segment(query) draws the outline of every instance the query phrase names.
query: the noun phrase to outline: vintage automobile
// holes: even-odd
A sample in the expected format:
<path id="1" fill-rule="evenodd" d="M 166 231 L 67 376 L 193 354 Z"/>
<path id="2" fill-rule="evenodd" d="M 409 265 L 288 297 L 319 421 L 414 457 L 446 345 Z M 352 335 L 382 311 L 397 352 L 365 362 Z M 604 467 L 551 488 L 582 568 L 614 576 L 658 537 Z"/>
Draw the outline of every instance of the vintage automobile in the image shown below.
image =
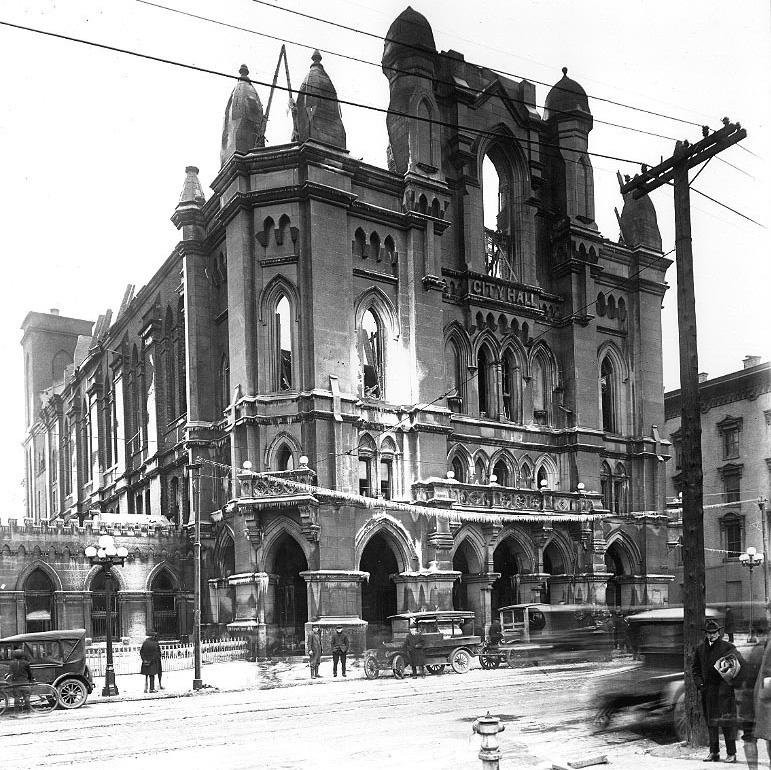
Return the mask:
<path id="1" fill-rule="evenodd" d="M 16 635 L 0 639 L 0 679 L 4 679 L 8 672 L 13 650 L 22 649 L 29 660 L 35 682 L 51 684 L 56 690 L 59 706 L 68 709 L 78 708 L 84 704 L 95 686 L 86 663 L 85 650 L 86 629 L 58 630 Z"/>
<path id="2" fill-rule="evenodd" d="M 499 609 L 499 615 L 503 636 L 502 644 L 495 646 L 485 644 L 478 657 L 483 668 L 494 669 L 504 662 L 510 667 L 549 662 L 579 661 L 610 658 L 612 639 L 609 633 L 607 609 L 585 604 L 566 605 L 562 604 L 531 603 L 506 606 Z"/>
<path id="3" fill-rule="evenodd" d="M 649 725 L 664 725 L 672 728 L 680 740 L 686 739 L 686 728 L 684 703 L 683 644 L 683 608 L 671 607 L 644 611 L 627 617 L 630 635 L 636 639 L 635 645 L 641 657 L 641 663 L 633 669 L 622 671 L 601 680 L 592 695 L 591 702 L 595 725 L 601 729 L 609 728 L 614 720 L 624 715 L 635 723 Z M 709 607 L 705 616 L 720 621 L 723 614 Z"/>
<path id="4" fill-rule="evenodd" d="M 379 648 L 364 650 L 364 672 L 368 679 L 376 679 L 381 671 L 390 669 L 395 677 L 402 679 L 408 662 L 404 647 L 406 637 L 412 624 L 416 624 L 423 635 L 425 643 L 424 651 L 426 668 L 430 674 L 442 674 L 448 664 L 457 673 L 465 673 L 469 670 L 472 658 L 477 655 L 481 641 L 480 637 L 466 633 L 466 627 L 474 623 L 474 613 L 469 611 L 425 611 L 398 614 L 390 617 L 392 636 L 391 642 L 383 642 Z"/>

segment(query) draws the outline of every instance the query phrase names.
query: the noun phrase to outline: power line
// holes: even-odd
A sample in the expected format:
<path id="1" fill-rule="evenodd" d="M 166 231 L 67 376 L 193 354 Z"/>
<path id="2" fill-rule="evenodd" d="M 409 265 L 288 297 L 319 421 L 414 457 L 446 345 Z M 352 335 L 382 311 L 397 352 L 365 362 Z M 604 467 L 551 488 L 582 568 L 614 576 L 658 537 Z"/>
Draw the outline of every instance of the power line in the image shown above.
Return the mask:
<path id="1" fill-rule="evenodd" d="M 244 80 L 254 85 L 275 88 L 279 90 L 289 92 L 288 87 L 187 63 L 76 37 L 0 20 L 0 25 L 45 36 L 85 45 L 115 53 L 120 53 L 143 59 L 233 80 Z M 462 131 L 480 136 L 498 139 L 502 137 L 499 133 L 468 126 L 416 116 L 406 112 L 378 107 L 373 105 L 333 97 L 315 90 L 311 93 L 314 98 L 384 114 L 403 117 L 445 127 L 457 131 Z M 572 152 L 578 155 L 586 155 L 638 165 L 642 165 L 642 161 L 609 155 L 592 151 L 581 151 L 554 143 L 518 138 L 517 141 L 523 144 Z M 564 162 L 581 163 L 569 158 L 563 158 Z"/>
<path id="2" fill-rule="evenodd" d="M 341 29 L 386 42 L 393 42 L 405 48 L 411 49 L 422 53 L 427 53 L 424 48 L 399 40 L 347 25 L 324 18 L 275 4 L 266 0 L 250 0 L 254 3 L 325 24 Z M 651 115 L 694 126 L 701 127 L 700 123 L 657 112 L 592 94 L 586 94 L 596 100 Z M 522 75 L 490 67 L 485 67 L 466 61 L 465 63 L 475 67 L 489 70 L 505 76 L 524 80 L 558 90 L 573 94 L 572 90 Z M 446 53 L 436 51 L 434 55 L 457 63 L 457 59 Z"/>
<path id="3" fill-rule="evenodd" d="M 275 88 L 279 90 L 289 92 L 290 88 L 208 68 L 106 44 L 0 20 L 0 26 L 7 27 L 80 44 L 115 53 L 119 53 L 184 69 L 234 80 L 244 79 L 252 84 Z M 445 127 L 457 131 L 462 131 L 495 139 L 500 139 L 500 134 L 460 124 L 454 124 L 413 115 L 399 111 L 332 97 L 319 92 L 312 95 L 316 98 L 384 114 L 394 115 Z M 580 151 L 554 143 L 518 138 L 517 141 L 524 144 L 582 154 Z M 641 161 L 585 150 L 585 155 L 639 165 L 643 165 Z M 693 190 L 759 226 L 765 227 L 758 222 L 698 190 Z M 563 157 L 562 161 L 580 164 L 580 161 Z"/>
<path id="4" fill-rule="evenodd" d="M 216 25 L 262 37 L 286 44 L 294 45 L 311 50 L 318 50 L 324 54 L 381 69 L 383 64 L 330 49 L 320 48 L 312 45 L 276 35 L 230 23 L 146 0 L 136 0 L 138 3 Z M 593 116 L 594 122 L 654 137 L 676 141 L 677 137 L 662 134 L 634 127 L 603 120 Z M 442 85 L 457 87 L 454 82 L 431 77 L 422 73 L 403 69 L 390 65 L 387 69 L 392 72 L 408 75 Z M 507 99 L 512 102 L 528 106 L 524 100 L 507 95 Z M 550 108 L 551 111 L 560 114 L 568 114 L 567 111 Z M 731 166 L 743 174 L 753 176 L 737 166 Z M 534 103 L 536 107 L 545 109 L 545 104 Z M 494 97 L 504 101 L 503 96 L 494 93 Z M 725 161 L 727 165 L 733 165 Z"/>

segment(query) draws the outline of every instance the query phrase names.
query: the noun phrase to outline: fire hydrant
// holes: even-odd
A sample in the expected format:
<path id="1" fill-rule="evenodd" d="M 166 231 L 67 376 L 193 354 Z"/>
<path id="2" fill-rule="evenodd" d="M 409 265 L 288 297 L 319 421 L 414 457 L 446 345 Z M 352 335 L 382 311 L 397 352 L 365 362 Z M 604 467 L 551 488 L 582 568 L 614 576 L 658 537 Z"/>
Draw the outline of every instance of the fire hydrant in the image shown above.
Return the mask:
<path id="1" fill-rule="evenodd" d="M 477 719 L 472 726 L 473 732 L 482 736 L 482 740 L 481 749 L 478 755 L 482 762 L 483 770 L 499 770 L 500 751 L 497 735 L 505 729 L 505 726 L 500 724 L 500 719 L 496 717 L 491 716 L 489 712 L 486 715 Z"/>

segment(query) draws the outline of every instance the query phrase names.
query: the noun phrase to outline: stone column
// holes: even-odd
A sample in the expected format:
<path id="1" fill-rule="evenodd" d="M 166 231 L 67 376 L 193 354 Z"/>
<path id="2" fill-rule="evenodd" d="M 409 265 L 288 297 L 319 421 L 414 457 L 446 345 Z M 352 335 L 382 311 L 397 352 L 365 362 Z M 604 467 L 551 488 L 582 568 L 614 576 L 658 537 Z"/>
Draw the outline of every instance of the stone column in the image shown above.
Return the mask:
<path id="1" fill-rule="evenodd" d="M 90 456 L 88 459 L 91 469 L 92 485 L 92 493 L 101 487 L 100 417 L 99 410 L 99 401 L 102 391 L 101 383 L 94 383 L 91 384 L 87 391 L 87 406 L 89 413 L 89 419 L 91 436 L 90 449 Z"/>
<path id="2" fill-rule="evenodd" d="M 537 603 L 544 602 L 543 590 L 546 587 L 551 576 L 547 573 L 537 572 L 538 573 L 520 574 L 520 599 L 521 603 Z"/>
<path id="3" fill-rule="evenodd" d="M 229 585 L 235 587 L 235 618 L 228 626 L 228 632 L 234 636 L 245 636 L 249 639 L 253 657 L 266 655 L 267 649 L 267 630 L 265 620 L 265 607 L 266 595 L 269 582 L 269 575 L 265 572 L 251 572 L 232 575 L 228 578 Z"/>
<path id="4" fill-rule="evenodd" d="M 119 478 L 125 473 L 126 465 L 126 434 L 129 426 L 125 423 L 125 416 L 126 412 L 124 400 L 125 396 L 124 390 L 123 361 L 122 355 L 116 355 L 111 364 L 113 372 L 113 388 L 114 410 L 113 414 L 115 434 L 118 436 L 117 445 L 114 461 L 116 465 L 115 477 Z"/>
<path id="5" fill-rule="evenodd" d="M 121 616 L 120 627 L 122 636 L 135 640 L 144 639 L 152 630 L 150 626 L 152 615 L 152 593 L 148 591 L 137 591 L 123 590 L 118 592 L 118 609 Z"/>
<path id="6" fill-rule="evenodd" d="M 429 570 L 421 570 L 417 572 L 405 572 L 395 575 L 393 579 L 397 587 L 397 611 L 402 612 L 429 610 L 452 610 L 452 591 L 455 581 L 461 577 L 461 572 L 452 570 L 433 571 Z"/>
<path id="7" fill-rule="evenodd" d="M 23 592 L 19 591 L 5 591 L 0 591 L 0 638 L 17 634 L 23 632 L 23 627 L 19 626 L 18 619 L 17 606 L 20 601 L 23 608 Z"/>
<path id="8" fill-rule="evenodd" d="M 331 634 L 336 625 L 343 625 L 349 637 L 352 652 L 356 654 L 362 653 L 366 645 L 367 622 L 361 619 L 361 583 L 369 577 L 368 573 L 355 570 L 318 570 L 299 573 L 306 581 L 308 592 L 308 621 L 305 630 L 307 640 L 313 627 L 318 626 L 322 628 L 322 641 Z"/>
<path id="9" fill-rule="evenodd" d="M 477 628 L 484 631 L 485 636 L 493 619 L 491 598 L 492 588 L 495 581 L 500 577 L 500 573 L 490 572 L 477 575 L 463 575 L 461 579 L 467 586 L 467 594 L 470 606 L 475 614 Z"/>

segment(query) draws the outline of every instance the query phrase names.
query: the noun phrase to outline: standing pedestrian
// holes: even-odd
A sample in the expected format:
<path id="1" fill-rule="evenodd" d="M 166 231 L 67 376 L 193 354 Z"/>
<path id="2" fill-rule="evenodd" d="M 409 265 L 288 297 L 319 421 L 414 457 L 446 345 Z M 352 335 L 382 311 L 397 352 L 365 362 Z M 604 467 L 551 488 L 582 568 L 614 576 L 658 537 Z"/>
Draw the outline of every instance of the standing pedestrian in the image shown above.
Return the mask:
<path id="1" fill-rule="evenodd" d="M 322 678 L 318 672 L 322 654 L 321 631 L 320 627 L 313 627 L 308 646 L 309 662 L 311 673 L 311 678 Z"/>
<path id="2" fill-rule="evenodd" d="M 14 699 L 14 705 L 16 712 L 28 712 L 31 710 L 29 692 L 30 694 L 30 684 L 33 680 L 32 670 L 23 649 L 17 648 L 12 651 L 11 660 L 8 673 L 8 681 L 11 686 L 12 692 Z"/>
<path id="3" fill-rule="evenodd" d="M 144 692 L 155 693 L 155 677 L 160 675 L 161 666 L 160 662 L 161 658 L 160 646 L 157 639 L 157 634 L 150 634 L 143 643 L 140 649 L 140 655 L 142 662 L 141 673 L 145 675 L 145 685 Z"/>
<path id="4" fill-rule="evenodd" d="M 497 647 L 503 639 L 502 627 L 500 621 L 496 618 L 490 624 L 487 635 L 487 642 L 490 647 Z"/>
<path id="5" fill-rule="evenodd" d="M 331 639 L 331 646 L 333 661 L 333 676 L 337 678 L 338 661 L 341 665 L 342 677 L 346 677 L 346 658 L 349 647 L 349 640 L 343 629 L 343 625 L 338 625 Z"/>
<path id="6" fill-rule="evenodd" d="M 722 727 L 727 752 L 726 763 L 736 762 L 736 703 L 733 683 L 726 681 L 716 669 L 715 665 L 720 659 L 728 656 L 737 659 L 742 669 L 746 664 L 734 646 L 721 638 L 723 628 L 714 620 L 710 619 L 705 622 L 705 641 L 697 646 L 692 666 L 692 672 L 695 684 L 701 695 L 702 708 L 708 729 L 709 739 L 709 753 L 704 761 L 720 762 L 719 747 L 719 734 Z"/>
<path id="7" fill-rule="evenodd" d="M 425 677 L 425 652 L 424 654 L 425 641 L 421 632 L 417 625 L 414 621 L 405 640 L 405 650 L 411 666 L 412 674 L 412 678 L 417 678 L 418 674 L 416 669 L 420 669 L 420 677 Z"/>
<path id="8" fill-rule="evenodd" d="M 734 642 L 735 620 L 732 608 L 730 606 L 726 606 L 724 616 L 724 622 L 725 632 L 728 642 L 733 644 Z"/>
<path id="9" fill-rule="evenodd" d="M 753 646 L 745 659 L 745 665 L 738 678 L 738 683 L 735 689 L 738 709 L 738 723 L 742 728 L 742 738 L 746 760 L 750 770 L 758 770 L 758 752 L 756 736 L 756 726 L 758 714 L 765 709 L 756 707 L 756 697 L 758 685 L 762 688 L 762 662 L 764 657 L 765 631 L 763 641 Z M 768 713 L 764 719 L 766 732 L 770 726 Z"/>

